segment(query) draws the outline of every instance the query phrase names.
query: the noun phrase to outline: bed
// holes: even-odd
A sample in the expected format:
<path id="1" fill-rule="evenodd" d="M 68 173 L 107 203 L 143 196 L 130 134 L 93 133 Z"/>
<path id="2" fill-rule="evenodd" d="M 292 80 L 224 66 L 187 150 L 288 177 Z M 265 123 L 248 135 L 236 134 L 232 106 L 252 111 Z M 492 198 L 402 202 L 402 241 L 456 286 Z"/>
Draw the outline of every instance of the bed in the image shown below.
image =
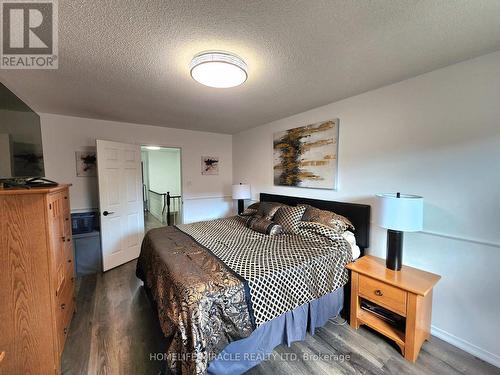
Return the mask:
<path id="1" fill-rule="evenodd" d="M 158 228 L 148 232 L 144 239 L 137 267 L 137 275 L 142 281 L 156 307 L 163 332 L 169 340 L 166 355 L 168 368 L 175 373 L 192 374 L 240 374 L 267 358 L 275 346 L 305 339 L 306 332 L 314 333 L 315 328 L 324 325 L 328 319 L 339 314 L 345 304 L 344 289 L 349 280 L 345 265 L 352 260 L 352 253 L 346 240 L 340 235 L 323 235 L 305 228 L 296 234 L 271 236 L 255 232 L 245 226 L 245 218 L 237 216 L 228 218 L 171 227 Z M 261 193 L 260 202 L 277 202 L 292 206 L 305 204 L 321 209 L 335 212 L 348 218 L 355 227 L 354 235 L 362 255 L 369 242 L 370 205 L 327 201 Z"/>

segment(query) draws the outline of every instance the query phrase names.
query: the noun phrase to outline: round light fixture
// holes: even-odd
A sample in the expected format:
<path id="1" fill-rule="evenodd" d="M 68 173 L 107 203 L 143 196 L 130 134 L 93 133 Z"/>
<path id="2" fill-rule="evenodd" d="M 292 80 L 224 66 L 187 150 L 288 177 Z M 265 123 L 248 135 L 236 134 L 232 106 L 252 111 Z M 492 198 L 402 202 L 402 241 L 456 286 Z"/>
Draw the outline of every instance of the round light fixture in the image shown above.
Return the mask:
<path id="1" fill-rule="evenodd" d="M 245 82 L 248 76 L 246 63 L 239 57 L 231 53 L 219 51 L 207 51 L 195 55 L 190 64 L 190 70 L 192 78 L 198 82 L 204 85 L 217 88 L 228 88 L 238 86 Z"/>

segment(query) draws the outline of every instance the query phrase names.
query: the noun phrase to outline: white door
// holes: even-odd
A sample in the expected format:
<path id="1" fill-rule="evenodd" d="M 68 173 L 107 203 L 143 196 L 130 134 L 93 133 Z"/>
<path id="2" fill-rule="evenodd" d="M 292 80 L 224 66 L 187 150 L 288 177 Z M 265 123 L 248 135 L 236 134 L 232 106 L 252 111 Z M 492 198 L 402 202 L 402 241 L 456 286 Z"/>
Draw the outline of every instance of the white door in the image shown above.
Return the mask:
<path id="1" fill-rule="evenodd" d="M 105 271 L 130 261 L 138 257 L 144 233 L 144 221 L 142 193 L 141 156 L 140 146 L 101 140 L 97 140 L 97 159 L 100 209 L 101 219 L 101 237 L 103 269 Z"/>

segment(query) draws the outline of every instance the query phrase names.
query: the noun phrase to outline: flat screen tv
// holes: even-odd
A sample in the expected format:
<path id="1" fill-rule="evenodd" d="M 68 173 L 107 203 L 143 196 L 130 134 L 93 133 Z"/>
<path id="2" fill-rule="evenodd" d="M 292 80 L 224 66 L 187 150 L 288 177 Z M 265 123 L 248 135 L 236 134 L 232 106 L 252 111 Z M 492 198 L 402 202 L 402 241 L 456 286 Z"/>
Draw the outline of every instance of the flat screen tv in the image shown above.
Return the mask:
<path id="1" fill-rule="evenodd" d="M 24 178 L 45 177 L 44 167 L 40 117 L 4 85 L 0 82 L 0 179 L 22 179 Z"/>

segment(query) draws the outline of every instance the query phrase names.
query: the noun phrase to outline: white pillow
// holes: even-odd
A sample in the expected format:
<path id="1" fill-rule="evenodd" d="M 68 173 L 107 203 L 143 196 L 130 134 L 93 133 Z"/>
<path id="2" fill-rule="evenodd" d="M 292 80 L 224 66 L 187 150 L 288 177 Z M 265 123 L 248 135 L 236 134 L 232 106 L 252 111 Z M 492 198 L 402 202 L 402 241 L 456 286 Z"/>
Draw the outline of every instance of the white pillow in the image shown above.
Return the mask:
<path id="1" fill-rule="evenodd" d="M 344 239 L 348 242 L 351 247 L 352 254 L 353 260 L 359 258 L 360 254 L 360 248 L 356 245 L 356 241 L 354 233 L 350 231 L 345 231 L 342 235 Z"/>

